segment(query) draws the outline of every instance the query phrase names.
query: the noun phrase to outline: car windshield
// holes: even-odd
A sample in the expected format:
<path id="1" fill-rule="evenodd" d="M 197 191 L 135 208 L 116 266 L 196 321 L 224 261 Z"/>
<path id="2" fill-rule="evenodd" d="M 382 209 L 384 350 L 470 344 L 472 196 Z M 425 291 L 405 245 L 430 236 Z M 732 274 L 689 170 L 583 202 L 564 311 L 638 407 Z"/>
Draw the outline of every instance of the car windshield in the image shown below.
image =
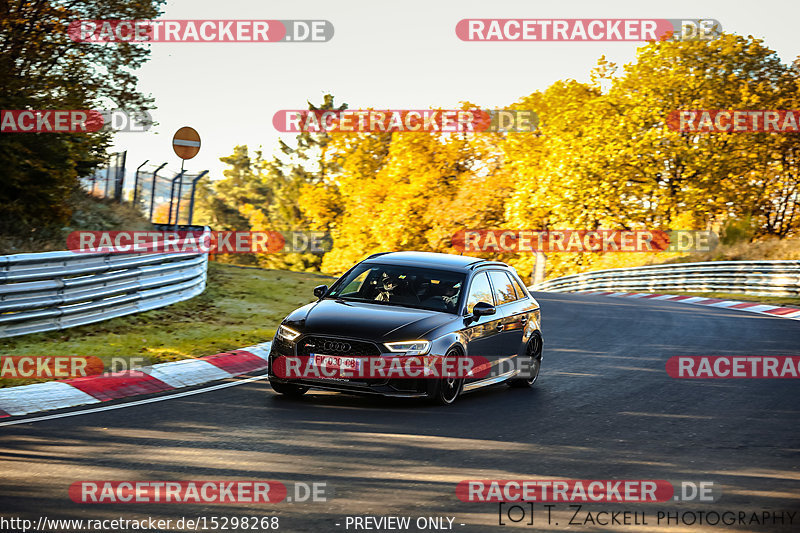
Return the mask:
<path id="1" fill-rule="evenodd" d="M 456 313 L 459 307 L 465 277 L 463 273 L 406 266 L 373 264 L 363 264 L 358 266 L 338 281 L 329 293 L 327 297 L 350 301 L 358 301 L 417 308 L 450 313 Z"/>

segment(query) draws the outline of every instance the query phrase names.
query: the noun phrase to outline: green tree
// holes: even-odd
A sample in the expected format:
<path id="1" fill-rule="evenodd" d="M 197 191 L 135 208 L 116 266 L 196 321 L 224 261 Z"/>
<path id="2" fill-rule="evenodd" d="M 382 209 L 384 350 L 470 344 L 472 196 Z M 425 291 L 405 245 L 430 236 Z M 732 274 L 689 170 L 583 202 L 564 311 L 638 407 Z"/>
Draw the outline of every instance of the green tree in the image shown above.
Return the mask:
<path id="1" fill-rule="evenodd" d="M 279 153 L 273 160 L 265 162 L 263 169 L 264 182 L 271 195 L 266 205 L 266 217 L 262 217 L 258 224 L 259 228 L 285 232 L 299 232 L 315 229 L 315 225 L 307 220 L 300 206 L 300 200 L 304 186 L 315 185 L 331 187 L 339 170 L 337 161 L 331 158 L 329 151 L 332 135 L 327 132 L 304 132 L 297 134 L 293 146 L 281 140 L 279 144 Z M 295 270 L 318 270 L 322 260 L 322 255 L 309 252 L 285 253 L 264 255 L 259 258 L 260 263 L 271 268 L 287 268 Z M 321 106 L 307 102 L 309 111 L 347 110 L 347 104 L 336 105 L 333 94 L 325 94 Z"/>
<path id="2" fill-rule="evenodd" d="M 75 42 L 69 37 L 68 28 L 71 21 L 85 19 L 150 19 L 159 15 L 163 0 L 145 0 L 133 2 L 125 0 L 16 0 L 0 3 L 0 109 L 91 109 L 124 108 L 142 110 L 152 107 L 152 101 L 136 90 L 137 79 L 132 72 L 148 59 L 149 51 L 144 45 L 121 43 L 103 45 Z M 0 185 L 0 231 L 38 226 L 44 223 L 64 220 L 70 215 L 69 198 L 79 176 L 86 174 L 101 161 L 110 139 L 108 133 L 55 134 L 51 133 L 16 133 L 0 135 L 0 165 L 3 175 Z"/>
<path id="3" fill-rule="evenodd" d="M 335 176 L 338 171 L 338 163 L 330 159 L 329 150 L 331 136 L 327 133 L 302 132 L 296 136 L 294 147 L 280 140 L 279 155 L 267 161 L 260 150 L 250 154 L 247 146 L 236 146 L 231 155 L 219 159 L 228 166 L 222 180 L 203 182 L 198 199 L 198 220 L 218 230 L 234 230 L 280 232 L 290 238 L 292 233 L 323 228 L 324 224 L 306 218 L 300 207 L 300 199 L 304 187 L 335 187 Z M 319 270 L 321 255 L 310 252 L 290 252 L 231 257 L 227 260 L 239 262 L 256 261 L 264 267 L 298 270 Z M 346 105 L 336 106 L 332 95 L 325 95 L 323 104 L 318 107 L 309 102 L 309 110 L 344 110 Z"/>
<path id="4" fill-rule="evenodd" d="M 196 194 L 197 208 L 197 220 L 202 224 L 207 224 L 216 230 L 225 231 L 241 230 L 246 231 L 250 229 L 250 221 L 244 213 L 248 211 L 249 206 L 268 204 L 270 190 L 264 185 L 260 170 L 263 163 L 260 150 L 251 158 L 247 145 L 235 146 L 233 153 L 219 159 L 231 167 L 223 171 L 224 179 L 213 182 L 206 178 L 200 181 Z"/>

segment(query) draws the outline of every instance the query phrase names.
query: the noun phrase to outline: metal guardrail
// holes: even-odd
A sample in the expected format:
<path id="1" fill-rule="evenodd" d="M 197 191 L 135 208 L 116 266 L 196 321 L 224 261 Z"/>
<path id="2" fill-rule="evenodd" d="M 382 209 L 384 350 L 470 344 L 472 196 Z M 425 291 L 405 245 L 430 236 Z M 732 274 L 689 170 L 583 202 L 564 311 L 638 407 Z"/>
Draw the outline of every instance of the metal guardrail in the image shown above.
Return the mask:
<path id="1" fill-rule="evenodd" d="M 601 290 L 640 292 L 659 292 L 663 291 L 740 293 L 761 296 L 800 296 L 800 261 L 786 260 L 771 261 L 731 261 L 683 263 L 603 270 L 572 275 L 551 279 L 533 286 L 531 290 L 557 292 Z"/>
<path id="2" fill-rule="evenodd" d="M 0 338 L 63 329 L 157 308 L 192 298 L 204 291 L 206 284 L 208 255 L 203 253 L 137 253 L 129 254 L 58 251 L 0 256 Z"/>

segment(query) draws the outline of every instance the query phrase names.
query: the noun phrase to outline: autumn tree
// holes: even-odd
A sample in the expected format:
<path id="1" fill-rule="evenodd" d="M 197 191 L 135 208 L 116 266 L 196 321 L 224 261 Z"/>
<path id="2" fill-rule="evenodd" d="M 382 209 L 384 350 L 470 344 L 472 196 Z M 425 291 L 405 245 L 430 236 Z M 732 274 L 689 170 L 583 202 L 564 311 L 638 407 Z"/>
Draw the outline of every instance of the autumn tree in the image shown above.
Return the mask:
<path id="1" fill-rule="evenodd" d="M 671 41 L 655 42 L 640 49 L 635 63 L 627 66 L 623 75 L 614 80 L 608 95 L 609 104 L 618 110 L 618 119 L 610 124 L 607 144 L 610 175 L 633 189 L 643 205 L 642 221 L 659 227 L 676 228 L 678 223 L 688 229 L 709 227 L 716 220 L 747 215 L 754 211 L 762 184 L 750 174 L 769 157 L 772 133 L 708 133 L 678 132 L 666 126 L 666 118 L 673 111 L 683 109 L 775 109 L 781 105 L 781 85 L 787 70 L 775 53 L 757 39 L 731 35 L 723 35 L 711 41 Z"/>
<path id="2" fill-rule="evenodd" d="M 495 175 L 496 166 L 488 155 L 489 150 L 471 134 L 444 134 L 429 132 L 372 132 L 353 134 L 343 134 L 335 140 L 333 147 L 341 165 L 335 188 L 307 187 L 300 201 L 304 212 L 330 229 L 334 237 L 333 248 L 325 257 L 322 267 L 327 272 L 340 272 L 372 252 L 396 250 L 443 251 L 458 253 L 452 246 L 452 235 L 465 227 L 482 227 L 501 218 L 504 209 L 502 191 L 510 192 Z M 318 200 L 326 196 L 339 199 L 340 212 L 330 209 L 320 210 Z"/>
<path id="3" fill-rule="evenodd" d="M 509 107 L 538 113 L 538 131 L 504 133 L 372 132 L 299 135 L 293 147 L 282 142 L 280 156 L 264 165 L 261 178 L 273 196 L 246 214 L 251 227 L 304 228 L 330 231 L 334 239 L 333 249 L 325 255 L 320 267 L 326 272 L 341 272 L 370 253 L 394 250 L 416 250 L 458 253 L 451 241 L 454 232 L 467 229 L 717 229 L 729 236 L 790 236 L 800 228 L 798 135 L 782 133 L 704 133 L 676 131 L 666 123 L 672 112 L 690 109 L 797 109 L 800 105 L 800 62 L 787 67 L 758 39 L 723 34 L 711 41 L 658 41 L 639 48 L 635 61 L 621 68 L 602 57 L 586 81 L 564 80 L 520 99 Z M 655 257 L 638 254 L 550 254 L 550 274 L 643 263 Z M 528 277 L 533 267 L 533 255 L 486 253 L 480 255 L 506 260 Z M 302 269 L 316 267 L 320 263 L 282 259 L 269 263 Z M 336 109 L 331 97 L 320 109 Z"/>
<path id="4" fill-rule="evenodd" d="M 618 74 L 616 66 L 601 60 L 589 83 L 558 82 L 546 90 L 522 100 L 540 113 L 541 135 L 506 145 L 507 160 L 518 177 L 516 191 L 508 207 L 508 218 L 517 227 L 596 229 L 717 229 L 726 221 L 748 218 L 757 222 L 756 233 L 788 235 L 797 203 L 796 134 L 766 133 L 711 133 L 681 132 L 667 127 L 667 117 L 677 109 L 791 109 L 797 102 L 797 71 L 786 67 L 760 40 L 724 34 L 713 41 L 656 41 L 639 49 L 636 60 Z M 587 269 L 602 260 L 593 254 L 574 254 L 556 258 L 558 273 Z"/>

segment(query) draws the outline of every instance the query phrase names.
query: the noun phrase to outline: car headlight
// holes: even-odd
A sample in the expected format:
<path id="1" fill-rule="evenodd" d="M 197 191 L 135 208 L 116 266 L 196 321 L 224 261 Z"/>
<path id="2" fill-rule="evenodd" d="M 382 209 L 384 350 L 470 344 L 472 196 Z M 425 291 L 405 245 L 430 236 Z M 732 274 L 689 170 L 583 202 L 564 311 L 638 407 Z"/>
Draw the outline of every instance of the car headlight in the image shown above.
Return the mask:
<path id="1" fill-rule="evenodd" d="M 277 332 L 277 336 L 282 339 L 290 342 L 297 338 L 300 334 L 299 332 L 292 329 L 284 325 L 280 325 Z"/>
<path id="2" fill-rule="evenodd" d="M 417 340 L 415 341 L 385 343 L 386 347 L 392 352 L 404 352 L 405 355 L 422 355 L 427 353 L 430 348 L 430 341 Z"/>

